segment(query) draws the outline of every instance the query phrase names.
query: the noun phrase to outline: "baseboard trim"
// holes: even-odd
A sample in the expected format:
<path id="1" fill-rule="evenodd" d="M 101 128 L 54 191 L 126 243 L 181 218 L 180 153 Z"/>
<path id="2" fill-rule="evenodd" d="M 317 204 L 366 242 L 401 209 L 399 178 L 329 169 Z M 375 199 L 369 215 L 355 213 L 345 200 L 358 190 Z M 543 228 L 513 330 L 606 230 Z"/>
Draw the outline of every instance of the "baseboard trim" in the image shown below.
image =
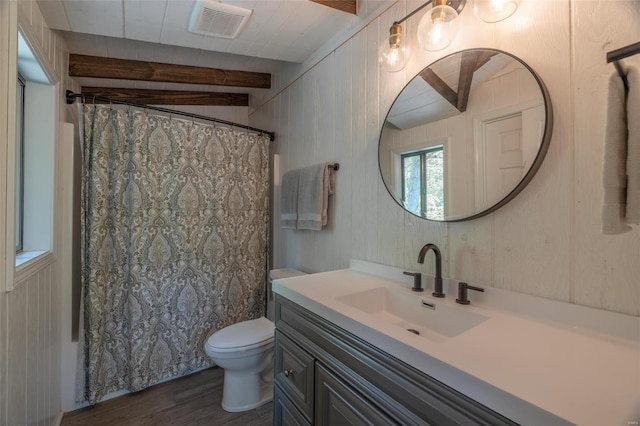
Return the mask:
<path id="1" fill-rule="evenodd" d="M 63 411 L 59 411 L 55 418 L 53 423 L 54 425 L 55 426 L 61 426 L 62 418 L 63 420 L 64 413 Z"/>

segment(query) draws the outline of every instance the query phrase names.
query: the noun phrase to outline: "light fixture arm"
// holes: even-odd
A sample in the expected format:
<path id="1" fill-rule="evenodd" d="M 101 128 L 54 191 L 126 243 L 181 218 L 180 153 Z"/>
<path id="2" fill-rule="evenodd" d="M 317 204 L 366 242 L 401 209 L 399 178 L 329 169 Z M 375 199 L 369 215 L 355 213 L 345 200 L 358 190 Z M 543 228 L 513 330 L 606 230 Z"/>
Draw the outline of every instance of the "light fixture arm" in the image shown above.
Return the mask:
<path id="1" fill-rule="evenodd" d="M 393 23 L 393 25 L 398 25 L 405 21 L 424 8 L 428 5 L 432 3 L 433 0 L 429 0 L 417 8 L 400 20 Z"/>
<path id="2" fill-rule="evenodd" d="M 467 0 L 435 0 L 436 5 L 446 4 L 452 7 L 459 13 L 464 9 Z M 414 10 L 403 18 L 399 20 L 394 22 L 393 25 L 401 24 L 408 19 L 427 6 L 434 2 L 434 0 L 429 0 Z"/>

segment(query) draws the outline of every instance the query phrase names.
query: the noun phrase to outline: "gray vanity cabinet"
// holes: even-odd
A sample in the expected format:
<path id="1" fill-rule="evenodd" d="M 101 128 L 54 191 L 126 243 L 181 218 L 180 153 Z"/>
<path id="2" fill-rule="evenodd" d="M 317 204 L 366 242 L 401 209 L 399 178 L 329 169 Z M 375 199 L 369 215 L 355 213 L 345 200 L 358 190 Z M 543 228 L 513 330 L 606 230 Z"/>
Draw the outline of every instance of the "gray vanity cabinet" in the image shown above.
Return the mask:
<path id="1" fill-rule="evenodd" d="M 311 424 L 299 411 L 289 398 L 286 397 L 280 387 L 276 385 L 274 391 L 274 405 L 273 409 L 274 415 L 274 425 L 293 426 L 310 426 Z"/>
<path id="2" fill-rule="evenodd" d="M 274 425 L 321 425 L 325 426 L 350 425 L 515 425 L 512 421 L 439 382 L 420 371 L 390 356 L 383 351 L 283 297 L 276 295 L 275 308 L 276 328 L 274 377 L 275 381 L 274 404 Z"/>
<path id="3" fill-rule="evenodd" d="M 316 363 L 316 406 L 315 425 L 392 425 L 397 424 L 390 419 L 373 404 L 344 382 L 336 375 L 319 363 Z"/>
<path id="4" fill-rule="evenodd" d="M 275 381 L 281 386 L 283 391 L 300 410 L 301 414 L 310 422 L 312 421 L 314 409 L 314 366 L 315 358 L 294 343 L 280 332 L 276 332 L 275 343 L 275 363 L 276 367 L 274 371 Z"/>

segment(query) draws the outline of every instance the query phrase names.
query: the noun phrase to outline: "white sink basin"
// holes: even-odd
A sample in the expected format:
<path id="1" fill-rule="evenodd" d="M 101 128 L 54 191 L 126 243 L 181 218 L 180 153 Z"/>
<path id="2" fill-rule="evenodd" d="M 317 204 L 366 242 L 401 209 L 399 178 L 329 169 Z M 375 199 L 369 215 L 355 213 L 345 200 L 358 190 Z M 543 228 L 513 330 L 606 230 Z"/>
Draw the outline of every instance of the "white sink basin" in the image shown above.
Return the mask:
<path id="1" fill-rule="evenodd" d="M 464 332 L 484 322 L 489 317 L 468 311 L 461 307 L 453 307 L 439 302 L 435 299 L 428 298 L 423 294 L 413 294 L 397 289 L 378 287 L 373 289 L 342 296 L 334 299 L 386 322 L 425 338 L 436 341 L 443 342 Z"/>

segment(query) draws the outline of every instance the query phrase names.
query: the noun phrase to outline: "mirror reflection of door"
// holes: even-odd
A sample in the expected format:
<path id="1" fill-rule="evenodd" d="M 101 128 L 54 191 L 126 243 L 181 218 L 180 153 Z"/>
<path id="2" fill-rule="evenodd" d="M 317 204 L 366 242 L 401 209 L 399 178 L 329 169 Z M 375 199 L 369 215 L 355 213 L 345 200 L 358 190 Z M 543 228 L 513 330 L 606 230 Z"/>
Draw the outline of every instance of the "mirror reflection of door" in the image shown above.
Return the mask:
<path id="1" fill-rule="evenodd" d="M 519 183 L 534 160 L 537 150 L 538 142 L 542 136 L 544 125 L 544 110 L 542 106 L 535 106 L 516 113 L 482 121 L 481 141 L 476 141 L 476 146 L 480 147 L 482 153 L 476 157 L 481 161 L 477 168 L 477 181 L 478 185 L 476 195 L 478 205 L 476 207 L 490 206 L 500 201 L 512 189 Z"/>
<path id="2" fill-rule="evenodd" d="M 501 200 L 510 189 L 515 187 L 523 175 L 522 123 L 522 117 L 520 113 L 513 116 L 501 118 L 484 124 L 484 135 L 485 139 L 484 144 L 486 151 L 484 168 L 486 172 L 484 185 L 485 195 L 484 205 L 491 205 Z"/>

